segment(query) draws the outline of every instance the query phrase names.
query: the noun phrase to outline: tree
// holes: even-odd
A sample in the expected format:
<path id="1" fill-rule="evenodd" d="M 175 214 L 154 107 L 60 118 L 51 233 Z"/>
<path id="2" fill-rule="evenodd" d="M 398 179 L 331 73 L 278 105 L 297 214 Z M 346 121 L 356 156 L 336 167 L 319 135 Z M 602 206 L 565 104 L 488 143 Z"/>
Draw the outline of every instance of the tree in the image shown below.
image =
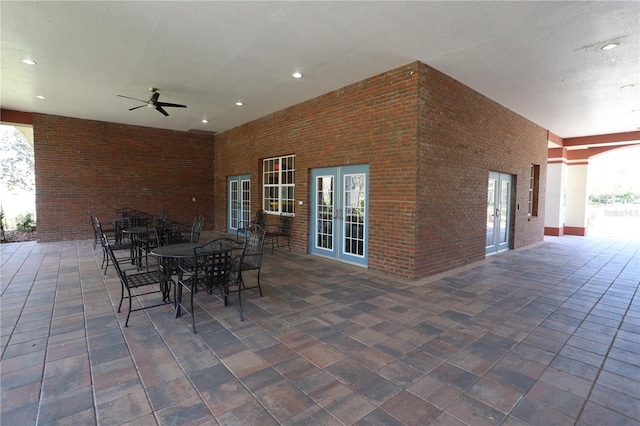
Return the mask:
<path id="1" fill-rule="evenodd" d="M 3 185 L 7 190 L 12 191 L 16 189 L 21 189 L 27 191 L 34 191 L 35 187 L 34 162 L 34 151 L 30 144 L 16 128 L 12 126 L 0 126 L 0 171 Z"/>

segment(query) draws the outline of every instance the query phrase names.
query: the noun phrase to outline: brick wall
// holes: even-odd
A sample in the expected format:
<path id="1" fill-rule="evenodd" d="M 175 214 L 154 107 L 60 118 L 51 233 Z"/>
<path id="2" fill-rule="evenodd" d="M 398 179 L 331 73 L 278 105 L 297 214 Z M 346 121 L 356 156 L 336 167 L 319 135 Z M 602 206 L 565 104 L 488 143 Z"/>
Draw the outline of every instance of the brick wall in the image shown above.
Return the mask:
<path id="1" fill-rule="evenodd" d="M 197 213 L 205 214 L 205 229 L 213 228 L 214 207 L 213 176 L 213 137 L 205 135 L 39 114 L 33 114 L 36 179 L 36 204 L 38 237 L 40 241 L 51 241 L 93 238 L 88 209 L 103 221 L 114 216 L 117 208 L 127 206 L 158 215 L 167 207 L 170 218 L 190 224 Z"/>
<path id="2" fill-rule="evenodd" d="M 514 201 L 515 214 L 512 223 L 513 241 L 512 248 L 517 248 L 543 239 L 547 144 L 546 130 L 492 101 L 455 80 L 421 63 L 420 68 L 420 124 L 419 128 L 420 152 L 419 168 L 416 277 L 426 276 L 482 259 L 485 251 L 487 194 L 488 175 L 490 170 L 515 175 L 516 194 Z M 540 164 L 539 217 L 528 218 L 528 195 L 530 164 Z"/>
<path id="3" fill-rule="evenodd" d="M 542 240 L 547 148 L 546 131 L 449 77 L 419 62 L 415 62 L 282 110 L 215 136 L 215 150 L 210 136 L 51 116 L 34 114 L 38 227 L 39 239 L 45 241 L 91 237 L 87 208 L 100 217 L 111 217 L 117 207 L 127 206 L 157 214 L 166 206 L 170 216 L 189 224 L 199 211 L 206 215 L 205 229 L 227 229 L 227 176 L 251 175 L 252 215 L 261 206 L 262 182 L 261 167 L 263 158 L 296 154 L 296 202 L 296 214 L 291 241 L 293 250 L 307 253 L 309 236 L 309 169 L 354 164 L 369 164 L 368 268 L 408 279 L 417 279 L 484 258 L 485 246 L 487 179 L 490 170 L 516 175 L 516 191 L 513 248 Z M 527 217 L 529 164 L 540 164 L 539 217 Z"/>
<path id="4" fill-rule="evenodd" d="M 485 250 L 487 184 L 489 169 L 517 175 L 517 203 L 521 204 L 514 221 L 514 248 L 541 240 L 543 235 L 543 217 L 527 219 L 529 164 L 541 165 L 540 183 L 544 184 L 546 177 L 546 131 L 454 80 L 423 64 L 416 62 L 368 79 L 265 117 L 216 136 L 216 164 L 215 193 L 224 193 L 227 176 L 249 174 L 251 178 L 252 212 L 261 207 L 261 159 L 291 154 L 296 154 L 296 198 L 305 204 L 296 206 L 292 243 L 295 250 L 307 253 L 309 234 L 309 168 L 369 163 L 369 227 L 368 265 L 370 269 L 409 279 L 420 278 L 483 258 Z M 216 225 L 221 226 L 226 220 L 226 197 L 216 199 Z M 544 188 L 540 188 L 540 211 L 544 211 Z"/>
<path id="5" fill-rule="evenodd" d="M 224 193 L 227 176 L 247 174 L 251 176 L 252 212 L 261 207 L 262 159 L 271 157 L 296 154 L 296 200 L 302 200 L 304 205 L 297 205 L 291 241 L 293 249 L 307 253 L 309 234 L 309 169 L 354 164 L 369 164 L 369 268 L 407 277 L 411 275 L 413 247 L 406 239 L 412 239 L 414 223 L 416 167 L 417 90 L 417 74 L 412 77 L 410 67 L 401 67 L 270 115 L 216 136 L 216 168 L 215 193 Z M 216 202 L 217 224 L 223 224 L 226 217 L 226 198 L 217 197 Z"/>

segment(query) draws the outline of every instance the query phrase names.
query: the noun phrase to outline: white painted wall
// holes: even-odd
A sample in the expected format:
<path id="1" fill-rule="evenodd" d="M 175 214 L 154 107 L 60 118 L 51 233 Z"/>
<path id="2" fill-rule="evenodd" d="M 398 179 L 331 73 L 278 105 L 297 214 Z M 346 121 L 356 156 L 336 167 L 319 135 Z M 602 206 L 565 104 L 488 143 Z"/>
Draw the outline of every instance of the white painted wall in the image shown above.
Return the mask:
<path id="1" fill-rule="evenodd" d="M 556 228 L 561 228 L 564 226 L 566 211 L 566 183 L 567 165 L 564 163 L 555 163 L 547 165 L 546 195 L 545 202 L 545 227 Z"/>
<path id="2" fill-rule="evenodd" d="M 571 164 L 567 165 L 566 208 L 565 226 L 587 228 L 587 180 L 588 164 Z"/>

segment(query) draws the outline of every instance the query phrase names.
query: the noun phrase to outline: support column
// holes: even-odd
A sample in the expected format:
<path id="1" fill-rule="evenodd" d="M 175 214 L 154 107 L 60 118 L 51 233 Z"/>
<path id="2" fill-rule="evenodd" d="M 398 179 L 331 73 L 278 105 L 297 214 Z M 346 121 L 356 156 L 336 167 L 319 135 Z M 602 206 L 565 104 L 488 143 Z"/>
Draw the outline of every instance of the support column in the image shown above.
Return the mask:
<path id="1" fill-rule="evenodd" d="M 569 161 L 567 168 L 566 208 L 566 213 L 564 231 L 565 235 L 570 235 L 587 236 L 587 205 L 588 201 L 587 186 L 588 159 Z"/>
<path id="2" fill-rule="evenodd" d="M 548 150 L 546 190 L 544 225 L 544 235 L 560 236 L 564 235 L 564 228 L 566 212 L 567 161 L 566 154 L 566 149 L 560 148 L 553 148 Z"/>

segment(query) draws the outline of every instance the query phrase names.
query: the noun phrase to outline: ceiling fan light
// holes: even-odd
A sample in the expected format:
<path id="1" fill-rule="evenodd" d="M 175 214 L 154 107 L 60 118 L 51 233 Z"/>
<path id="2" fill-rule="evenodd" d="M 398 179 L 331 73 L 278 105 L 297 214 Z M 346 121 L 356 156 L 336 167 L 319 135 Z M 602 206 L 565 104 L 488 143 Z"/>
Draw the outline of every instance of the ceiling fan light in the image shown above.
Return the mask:
<path id="1" fill-rule="evenodd" d="M 44 100 L 42 99 L 46 99 L 46 97 L 42 95 L 37 95 L 36 98 Z"/>
<path id="2" fill-rule="evenodd" d="M 204 117 L 201 121 L 202 123 L 207 124 L 208 122 L 209 121 L 205 118 Z"/>
<path id="3" fill-rule="evenodd" d="M 600 49 L 603 50 L 609 50 L 614 49 L 619 46 L 619 43 L 609 43 L 605 45 Z"/>
<path id="4" fill-rule="evenodd" d="M 23 59 L 22 62 L 29 65 L 35 65 L 36 63 L 36 62 L 30 59 Z"/>
<path id="5" fill-rule="evenodd" d="M 245 104 L 243 103 L 244 102 L 239 101 L 235 102 L 235 105 L 238 106 L 242 106 Z"/>
<path id="6" fill-rule="evenodd" d="M 299 72 L 295 72 L 291 75 L 295 78 L 298 79 L 303 77 L 303 75 Z"/>

